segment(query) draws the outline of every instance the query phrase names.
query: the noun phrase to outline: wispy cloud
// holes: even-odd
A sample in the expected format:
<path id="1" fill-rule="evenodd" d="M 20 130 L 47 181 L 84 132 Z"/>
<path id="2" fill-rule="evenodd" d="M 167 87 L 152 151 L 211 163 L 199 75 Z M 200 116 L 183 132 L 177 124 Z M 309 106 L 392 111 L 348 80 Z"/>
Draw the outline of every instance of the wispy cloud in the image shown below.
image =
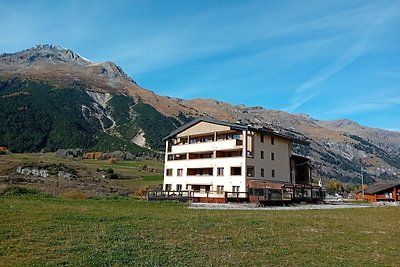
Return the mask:
<path id="1" fill-rule="evenodd" d="M 289 106 L 288 106 L 283 109 L 291 113 L 315 97 L 319 93 L 311 92 L 316 90 L 321 92 L 323 90 L 321 87 L 317 88 L 316 87 L 321 84 L 332 76 L 344 69 L 356 60 L 365 54 L 374 47 L 375 43 L 374 38 L 376 33 L 384 23 L 391 20 L 391 19 L 399 17 L 400 13 L 396 8 L 399 6 L 396 2 L 395 6 L 391 6 L 383 10 L 374 11 L 375 17 L 369 24 L 369 26 L 353 44 L 335 59 L 316 73 L 315 75 L 295 89 L 294 95 Z"/>
<path id="2" fill-rule="evenodd" d="M 400 68 L 391 68 L 393 69 L 385 70 L 381 71 L 380 75 L 385 76 L 383 77 L 396 78 L 400 78 Z"/>
<path id="3" fill-rule="evenodd" d="M 389 93 L 385 92 L 388 91 L 384 89 L 379 93 L 356 99 L 349 99 L 346 101 L 336 103 L 335 108 L 332 108 L 327 111 L 325 111 L 325 115 L 336 116 L 342 117 L 345 116 L 349 116 L 353 114 L 371 112 L 375 111 L 382 110 L 393 107 L 398 106 L 400 107 L 400 96 L 398 92 L 400 88 L 396 90 L 389 90 L 394 92 Z"/>
<path id="4" fill-rule="evenodd" d="M 293 103 L 284 109 L 289 112 L 295 111 L 300 106 L 314 98 L 318 93 L 314 92 L 310 92 L 314 87 L 320 84 L 329 78 L 333 75 L 342 70 L 358 58 L 367 52 L 370 48 L 372 46 L 369 42 L 369 33 L 367 33 L 362 37 L 360 38 L 358 42 L 357 42 L 335 60 L 326 66 L 322 69 L 313 77 L 298 87 L 295 91 L 295 95 L 291 102 Z"/>

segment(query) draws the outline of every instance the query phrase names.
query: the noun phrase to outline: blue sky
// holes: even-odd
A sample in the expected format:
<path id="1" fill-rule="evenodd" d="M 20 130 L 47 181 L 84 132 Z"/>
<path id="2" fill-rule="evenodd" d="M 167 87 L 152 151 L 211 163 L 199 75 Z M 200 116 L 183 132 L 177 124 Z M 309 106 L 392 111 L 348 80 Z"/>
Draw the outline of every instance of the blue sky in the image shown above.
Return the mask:
<path id="1" fill-rule="evenodd" d="M 317 119 L 326 120 L 348 118 L 368 126 L 400 131 L 400 1 L 393 0 L 359 1 L 271 1 L 215 0 L 99 1 L 36 1 L 0 0 L 0 23 L 1 27 L 0 52 L 15 52 L 40 44 L 57 44 L 71 49 L 85 57 L 97 62 L 112 61 L 121 66 L 138 84 L 159 94 L 188 99 L 193 98 L 212 98 L 235 104 L 243 104 L 287 111 L 291 113 L 305 113 Z"/>

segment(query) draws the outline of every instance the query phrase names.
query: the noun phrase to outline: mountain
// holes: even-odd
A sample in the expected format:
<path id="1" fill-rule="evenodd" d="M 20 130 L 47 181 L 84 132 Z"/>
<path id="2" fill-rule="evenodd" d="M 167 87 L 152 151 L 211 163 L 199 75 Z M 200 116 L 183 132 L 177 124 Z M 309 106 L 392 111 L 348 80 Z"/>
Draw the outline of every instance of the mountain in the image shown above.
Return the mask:
<path id="1" fill-rule="evenodd" d="M 370 183 L 381 180 L 400 179 L 400 133 L 365 127 L 348 120 L 326 121 L 318 121 L 304 114 L 290 114 L 285 112 L 241 105 L 234 105 L 211 99 L 197 99 L 187 100 L 158 95 L 141 87 L 112 62 L 96 63 L 86 59 L 71 50 L 51 45 L 40 45 L 33 48 L 15 53 L 7 53 L 0 55 L 0 146 L 6 146 L 16 152 L 48 150 L 53 151 L 64 148 L 81 148 L 85 150 L 132 151 L 138 154 L 148 154 L 161 157 L 164 148 L 162 138 L 174 129 L 196 117 L 205 116 L 232 122 L 240 121 L 244 123 L 262 125 L 288 134 L 307 139 L 310 143 L 310 149 L 299 145 L 294 146 L 295 152 L 308 156 L 312 159 L 315 171 L 313 176 L 324 180 L 335 178 L 344 182 L 360 183 L 361 159 L 365 170 L 364 176 L 366 181 Z"/>
<path id="2" fill-rule="evenodd" d="M 176 102 L 164 97 L 158 96 L 151 92 L 140 87 L 123 72 L 121 68 L 110 62 L 95 63 L 85 59 L 70 50 L 50 45 L 42 45 L 16 53 L 0 55 L 0 142 L 15 152 L 36 151 L 43 149 L 52 151 L 62 148 L 70 148 L 79 147 L 84 149 L 103 150 L 132 150 L 142 153 L 154 153 L 162 148 L 162 137 L 189 119 L 184 115 L 173 111 Z M 167 105 L 169 113 L 177 116 L 165 116 L 166 112 L 163 107 L 158 111 L 151 106 L 153 102 L 161 102 Z M 150 119 L 154 120 L 152 124 L 147 123 Z"/>

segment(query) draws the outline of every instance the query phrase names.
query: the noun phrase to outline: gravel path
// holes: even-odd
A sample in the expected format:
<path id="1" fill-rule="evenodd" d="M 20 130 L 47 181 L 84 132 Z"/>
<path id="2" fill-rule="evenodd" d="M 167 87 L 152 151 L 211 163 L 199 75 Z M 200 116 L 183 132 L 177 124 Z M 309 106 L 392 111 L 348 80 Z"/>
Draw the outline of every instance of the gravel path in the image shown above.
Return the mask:
<path id="1" fill-rule="evenodd" d="M 296 205 L 284 207 L 282 206 L 278 206 L 258 207 L 254 204 L 249 204 L 227 203 L 222 204 L 218 203 L 191 203 L 188 208 L 191 209 L 199 209 L 222 210 L 309 210 L 332 209 L 355 208 L 364 208 L 377 206 L 370 204 L 332 204 L 310 205 Z"/>

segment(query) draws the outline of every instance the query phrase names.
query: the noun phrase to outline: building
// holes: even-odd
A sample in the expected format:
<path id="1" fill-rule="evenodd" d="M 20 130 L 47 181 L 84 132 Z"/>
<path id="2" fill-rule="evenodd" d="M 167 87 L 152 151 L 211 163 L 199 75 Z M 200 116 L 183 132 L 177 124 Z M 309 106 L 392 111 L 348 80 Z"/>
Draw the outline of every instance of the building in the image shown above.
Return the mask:
<path id="1" fill-rule="evenodd" d="M 297 198 L 310 198 L 320 193 L 320 187 L 314 188 L 311 184 L 311 167 L 309 159 L 301 156 L 292 154 L 292 142 L 297 142 L 308 145 L 305 141 L 286 136 L 275 130 L 254 126 L 223 122 L 205 118 L 199 118 L 179 128 L 164 139 L 166 143 L 165 162 L 165 169 L 163 190 L 167 192 L 192 192 L 198 201 L 226 202 L 230 198 L 240 200 L 246 199 L 251 201 L 270 200 L 275 198 L 280 199 L 287 195 L 290 199 Z"/>
<path id="2" fill-rule="evenodd" d="M 372 186 L 365 190 L 364 191 L 364 197 L 361 190 L 355 194 L 355 198 L 358 200 L 363 200 L 363 199 L 369 202 L 390 201 L 388 202 L 396 201 L 400 201 L 400 183 L 388 183 L 384 184 L 377 184 Z"/>

